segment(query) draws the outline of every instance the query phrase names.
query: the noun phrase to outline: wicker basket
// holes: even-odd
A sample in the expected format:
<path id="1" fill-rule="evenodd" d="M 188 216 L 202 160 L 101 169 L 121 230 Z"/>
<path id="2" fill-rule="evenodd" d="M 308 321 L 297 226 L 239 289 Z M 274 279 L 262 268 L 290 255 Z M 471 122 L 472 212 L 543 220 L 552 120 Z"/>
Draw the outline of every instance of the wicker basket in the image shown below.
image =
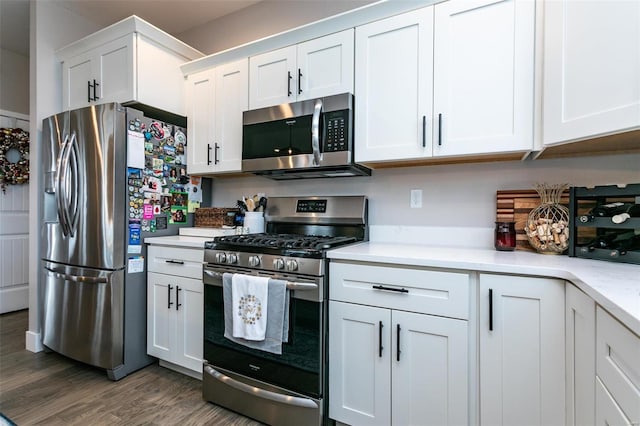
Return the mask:
<path id="1" fill-rule="evenodd" d="M 206 207 L 208 208 L 198 208 L 195 212 L 195 227 L 211 227 L 234 226 L 234 221 L 235 215 L 239 212 L 239 208 Z"/>

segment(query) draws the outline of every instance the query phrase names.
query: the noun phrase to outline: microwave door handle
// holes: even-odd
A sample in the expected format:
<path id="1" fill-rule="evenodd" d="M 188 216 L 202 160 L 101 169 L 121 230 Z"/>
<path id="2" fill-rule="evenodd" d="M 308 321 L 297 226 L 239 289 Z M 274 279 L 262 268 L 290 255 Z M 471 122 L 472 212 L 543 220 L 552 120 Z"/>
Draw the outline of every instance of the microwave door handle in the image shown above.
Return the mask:
<path id="1" fill-rule="evenodd" d="M 314 110 L 312 117 L 312 129 L 311 133 L 312 137 L 313 165 L 318 167 L 320 164 L 320 118 L 322 113 L 323 103 L 321 99 L 317 99 L 315 103 Z"/>
<path id="2" fill-rule="evenodd" d="M 66 135 L 62 144 L 57 160 L 57 167 L 55 181 L 55 193 L 57 212 L 58 219 L 64 236 L 68 235 L 65 217 L 65 211 L 63 199 L 64 186 L 63 184 L 65 176 L 64 167 L 64 161 L 69 135 Z"/>

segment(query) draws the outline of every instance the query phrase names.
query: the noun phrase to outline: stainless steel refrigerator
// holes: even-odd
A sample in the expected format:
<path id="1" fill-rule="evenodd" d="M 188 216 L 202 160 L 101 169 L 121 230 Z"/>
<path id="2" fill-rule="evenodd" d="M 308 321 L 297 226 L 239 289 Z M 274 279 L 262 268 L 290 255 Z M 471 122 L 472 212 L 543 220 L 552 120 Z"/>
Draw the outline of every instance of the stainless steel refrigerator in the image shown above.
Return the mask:
<path id="1" fill-rule="evenodd" d="M 142 242 L 147 233 L 140 232 L 141 211 L 139 182 L 159 171 L 151 168 L 162 156 L 164 146 L 174 145 L 171 165 L 167 162 L 165 169 L 179 168 L 186 178 L 185 168 L 174 153 L 177 139 L 186 150 L 186 131 L 183 127 L 147 117 L 140 111 L 112 103 L 59 113 L 43 121 L 43 176 L 42 267 L 39 293 L 42 341 L 46 348 L 87 364 L 106 369 L 109 379 L 116 380 L 153 362 L 146 352 L 146 275 L 144 265 L 145 248 Z M 154 236 L 177 234 L 177 225 L 165 225 L 166 215 Z M 158 181 L 177 186 L 185 181 L 163 178 L 161 166 Z"/>

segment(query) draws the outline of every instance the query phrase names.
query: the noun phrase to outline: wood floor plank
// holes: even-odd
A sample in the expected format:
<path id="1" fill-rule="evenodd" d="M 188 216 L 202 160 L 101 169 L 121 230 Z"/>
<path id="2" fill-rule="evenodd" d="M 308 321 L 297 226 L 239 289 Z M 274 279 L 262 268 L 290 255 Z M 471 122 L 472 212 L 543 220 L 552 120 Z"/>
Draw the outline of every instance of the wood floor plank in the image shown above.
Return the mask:
<path id="1" fill-rule="evenodd" d="M 188 425 L 259 426 L 261 423 L 202 400 L 201 381 L 153 364 L 116 382 L 110 381 L 103 370 L 74 361 L 55 353 L 32 353 L 24 349 L 25 333 L 28 327 L 28 310 L 0 315 L 0 411 L 19 425 L 120 425 Z"/>

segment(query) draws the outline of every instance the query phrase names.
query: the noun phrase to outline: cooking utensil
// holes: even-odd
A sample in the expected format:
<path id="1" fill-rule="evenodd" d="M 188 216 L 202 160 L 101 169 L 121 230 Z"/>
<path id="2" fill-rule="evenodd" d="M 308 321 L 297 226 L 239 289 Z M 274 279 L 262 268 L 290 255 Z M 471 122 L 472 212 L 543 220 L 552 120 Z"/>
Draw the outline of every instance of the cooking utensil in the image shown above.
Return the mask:
<path id="1" fill-rule="evenodd" d="M 256 211 L 255 210 L 255 204 L 253 199 L 252 198 L 248 198 L 244 200 L 247 207 L 247 211 L 252 212 Z"/>
<path id="2" fill-rule="evenodd" d="M 248 211 L 248 207 L 247 207 L 246 203 L 241 200 L 237 200 L 237 204 L 236 204 L 238 208 L 239 208 L 244 212 Z"/>

